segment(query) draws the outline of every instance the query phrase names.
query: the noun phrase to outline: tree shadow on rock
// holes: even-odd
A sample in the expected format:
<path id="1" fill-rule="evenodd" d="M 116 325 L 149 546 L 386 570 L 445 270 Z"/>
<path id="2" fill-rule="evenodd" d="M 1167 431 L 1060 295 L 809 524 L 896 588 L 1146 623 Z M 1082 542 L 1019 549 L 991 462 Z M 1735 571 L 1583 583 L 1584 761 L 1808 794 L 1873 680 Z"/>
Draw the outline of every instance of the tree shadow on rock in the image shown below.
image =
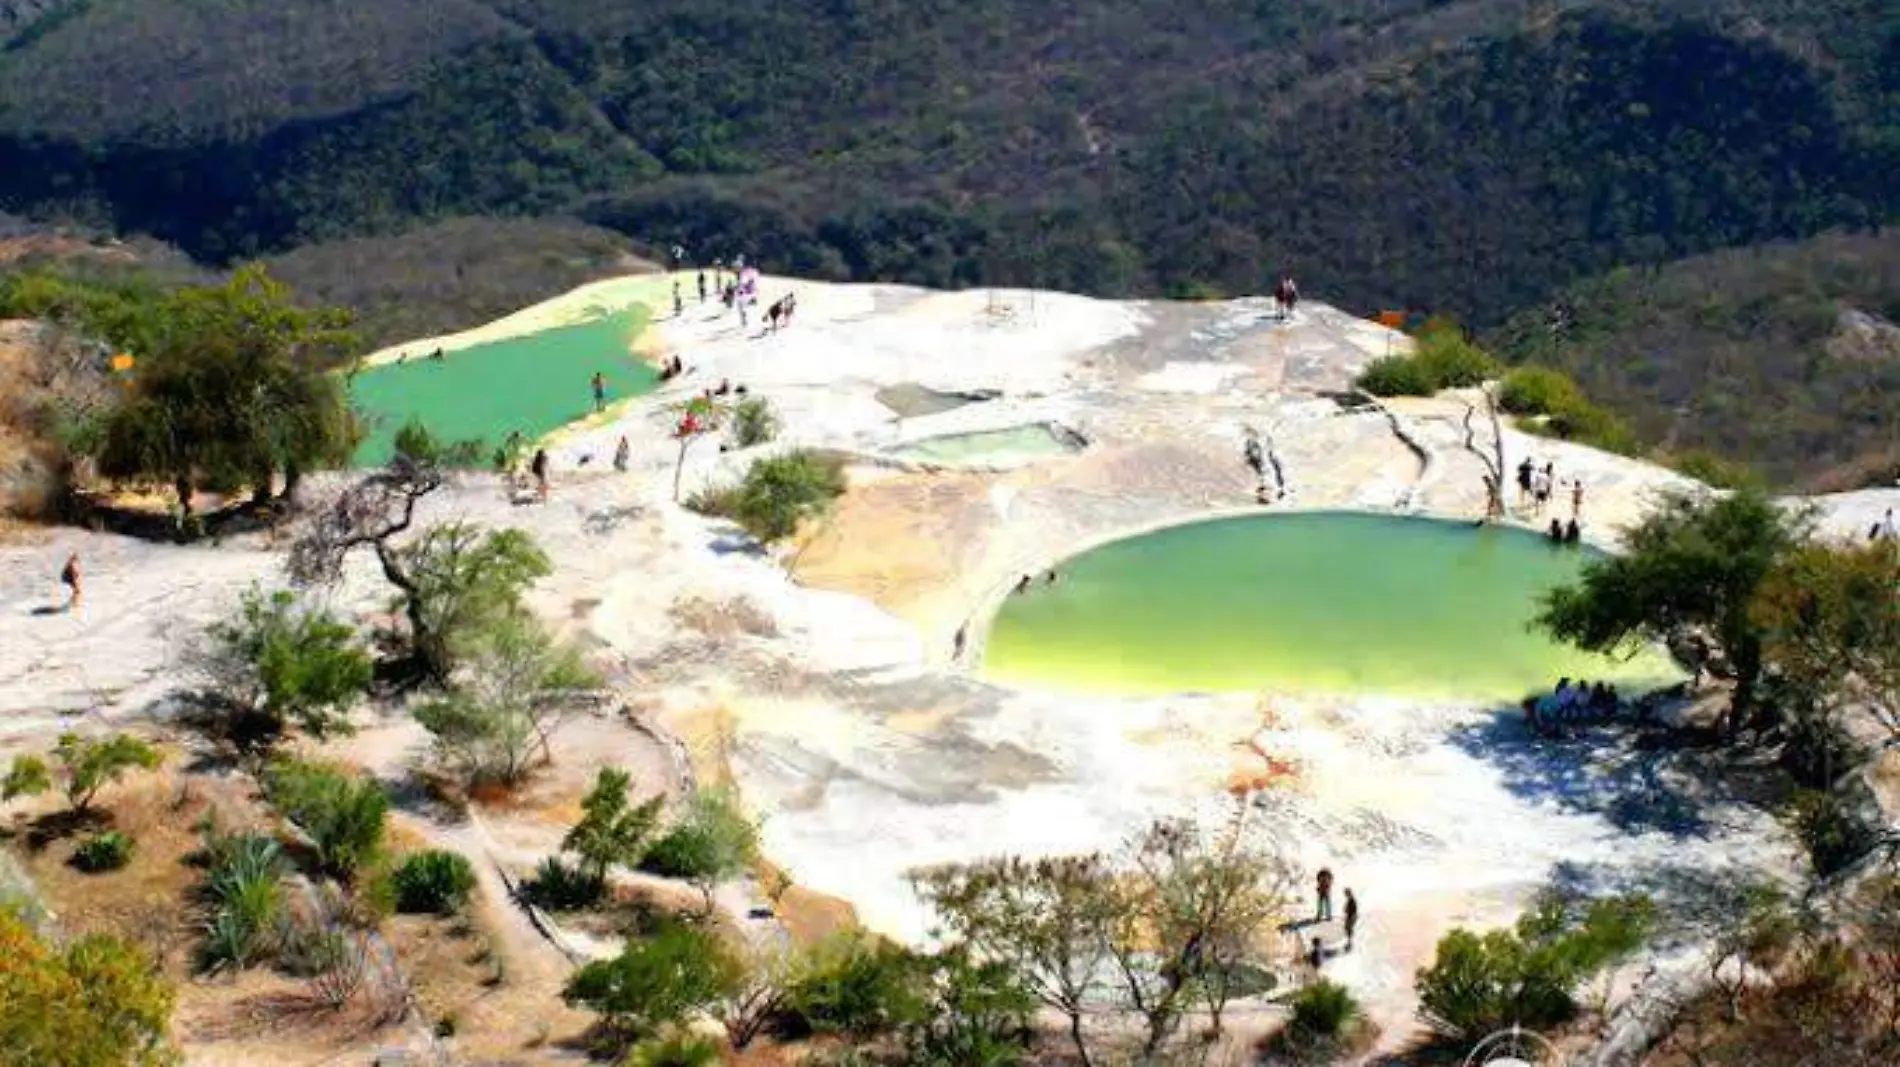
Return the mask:
<path id="1" fill-rule="evenodd" d="M 1773 802 L 1775 772 L 1763 764 L 1749 762 L 1727 750 L 1706 751 L 1668 744 L 1665 735 L 1613 726 L 1589 727 L 1561 741 L 1541 737 L 1528 727 L 1519 708 L 1500 710 L 1488 719 L 1454 728 L 1447 738 L 1461 752 L 1501 770 L 1504 784 L 1514 795 L 1574 812 L 1599 816 L 1623 832 L 1663 834 L 1675 839 L 1700 839 L 1732 827 L 1723 816 L 1739 806 L 1763 807 Z"/>

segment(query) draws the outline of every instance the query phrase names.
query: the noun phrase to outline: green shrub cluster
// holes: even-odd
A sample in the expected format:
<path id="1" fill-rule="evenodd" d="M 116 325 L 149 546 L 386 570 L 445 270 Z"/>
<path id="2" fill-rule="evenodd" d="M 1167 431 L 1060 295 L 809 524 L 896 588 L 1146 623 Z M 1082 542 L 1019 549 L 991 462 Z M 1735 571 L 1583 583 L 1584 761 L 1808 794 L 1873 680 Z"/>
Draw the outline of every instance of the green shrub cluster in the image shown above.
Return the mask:
<path id="1" fill-rule="evenodd" d="M 1329 980 L 1320 979 L 1303 987 L 1291 1000 L 1293 1015 L 1288 1027 L 1294 1039 L 1306 1042 L 1327 1041 L 1339 1039 L 1362 1015 L 1362 1008 L 1347 987 Z"/>
<path id="2" fill-rule="evenodd" d="M 815 949 L 802 972 L 789 985 L 785 996 L 790 1013 L 801 1026 L 813 1033 L 838 1035 L 861 1039 L 893 1031 L 920 1019 L 927 1007 L 920 986 L 923 973 L 919 958 L 901 947 L 862 935 L 841 935 Z"/>
<path id="3" fill-rule="evenodd" d="M 467 858 L 458 853 L 441 850 L 430 850 L 408 856 L 393 874 L 397 910 L 406 913 L 450 914 L 459 911 L 466 903 L 475 885 L 475 872 Z"/>
<path id="4" fill-rule="evenodd" d="M 135 850 L 135 840 L 123 832 L 112 830 L 93 835 L 76 847 L 71 860 L 73 867 L 88 873 L 99 873 L 121 869 L 129 863 Z"/>
<path id="5" fill-rule="evenodd" d="M 265 776 L 266 790 L 272 803 L 308 837 L 318 863 L 326 872 L 346 880 L 380 856 L 386 825 L 388 795 L 375 780 L 354 778 L 337 767 L 282 758 L 272 763 Z"/>
<path id="6" fill-rule="evenodd" d="M 681 818 L 672 828 L 649 846 L 639 866 L 660 876 L 697 880 L 726 878 L 742 871 L 758 852 L 758 826 L 742 811 L 734 794 L 726 789 L 702 789 L 691 797 Z"/>
<path id="7" fill-rule="evenodd" d="M 1497 376 L 1502 367 L 1490 355 L 1467 340 L 1458 326 L 1445 320 L 1433 320 L 1422 327 L 1415 340 L 1415 351 L 1410 356 L 1390 356 L 1373 361 L 1354 382 L 1358 388 L 1378 396 L 1429 395 L 1447 389 L 1477 386 Z"/>
<path id="8" fill-rule="evenodd" d="M 1441 937 L 1432 966 L 1419 970 L 1416 984 L 1424 1014 L 1434 1027 L 1452 1036 L 1481 1036 L 1515 1024 L 1540 1030 L 1569 1022 L 1579 1013 L 1574 991 L 1587 979 L 1639 949 L 1648 935 L 1654 911 L 1642 898 L 1611 898 L 1577 905 L 1547 893 L 1514 929 L 1478 934 L 1460 927 Z"/>
<path id="9" fill-rule="evenodd" d="M 226 836 L 214 826 L 207 828 L 203 855 L 207 869 L 202 891 L 210 910 L 201 951 L 201 966 L 210 971 L 226 967 L 247 968 L 274 951 L 283 916 L 282 875 L 286 866 L 280 845 L 265 835 L 250 833 Z"/>

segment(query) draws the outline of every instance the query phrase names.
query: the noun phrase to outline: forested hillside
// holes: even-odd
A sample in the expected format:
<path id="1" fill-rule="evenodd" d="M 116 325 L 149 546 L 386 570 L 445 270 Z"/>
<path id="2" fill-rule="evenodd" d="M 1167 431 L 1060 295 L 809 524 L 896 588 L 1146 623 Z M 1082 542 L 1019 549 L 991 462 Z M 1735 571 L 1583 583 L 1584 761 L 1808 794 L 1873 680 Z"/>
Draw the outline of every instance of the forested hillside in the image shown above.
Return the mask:
<path id="1" fill-rule="evenodd" d="M 1191 283 L 1251 291 L 1276 268 L 1296 269 L 1312 289 L 1363 309 L 1401 303 L 1492 323 L 1564 283 L 1611 268 L 1895 218 L 1900 190 L 1887 178 L 1900 156 L 1900 13 L 1878 0 L 1693 0 L 1554 3 L 1523 0 L 1218 0 L 1188 6 L 1161 0 L 787 0 L 739 8 L 714 0 L 391 0 L 361 5 L 322 0 L 38 0 L 0 30 L 0 207 L 151 232 L 215 261 L 449 215 L 577 213 L 657 247 L 679 242 L 709 254 L 746 250 L 785 270 L 952 285 L 994 279 L 1100 292 L 1156 292 Z"/>
<path id="2" fill-rule="evenodd" d="M 1630 420 L 1642 439 L 1677 454 L 1702 450 L 1751 463 L 1779 484 L 1826 490 L 1891 483 L 1900 478 L 1900 229 L 1868 236 L 1836 237 L 1700 256 L 1656 270 L 1622 270 L 1571 288 L 1542 307 L 1517 315 L 1488 339 L 1504 357 L 1560 367 Z"/>

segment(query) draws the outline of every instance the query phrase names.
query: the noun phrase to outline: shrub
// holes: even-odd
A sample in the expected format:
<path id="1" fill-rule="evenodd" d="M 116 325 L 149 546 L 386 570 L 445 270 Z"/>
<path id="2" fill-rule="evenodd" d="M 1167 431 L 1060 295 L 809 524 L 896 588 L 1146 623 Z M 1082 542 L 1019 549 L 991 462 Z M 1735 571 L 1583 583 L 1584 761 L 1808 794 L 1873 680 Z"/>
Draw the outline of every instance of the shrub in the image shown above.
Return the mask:
<path id="1" fill-rule="evenodd" d="M 369 687 L 374 665 L 350 627 L 327 613 L 301 607 L 291 593 L 282 591 L 266 596 L 255 588 L 242 595 L 236 619 L 211 625 L 206 632 L 206 645 L 198 658 L 198 668 L 208 681 L 209 710 L 219 715 L 218 732 L 242 749 L 269 748 L 293 725 L 318 738 L 350 731 L 346 715 L 351 704 Z"/>
<path id="2" fill-rule="evenodd" d="M 226 966 L 247 967 L 272 951 L 282 918 L 281 874 L 284 866 L 281 848 L 275 841 L 260 834 L 222 835 L 214 828 L 208 831 L 205 852 L 209 863 L 203 893 L 211 907 L 200 965 L 213 970 Z"/>
<path id="3" fill-rule="evenodd" d="M 166 1036 L 176 993 L 153 960 L 124 941 L 105 935 L 83 936 L 61 947 L 42 938 L 19 912 L 5 905 L 0 908 L 0 1020 L 0 1064 L 19 1065 L 111 1064 L 117 1067 L 163 1067 L 178 1060 Z"/>
<path id="4" fill-rule="evenodd" d="M 132 768 L 154 769 L 163 761 L 159 752 L 149 744 L 128 734 L 113 734 L 96 738 L 85 738 L 72 732 L 60 736 L 53 755 L 59 768 L 58 781 L 73 812 L 86 812 L 100 789 L 116 781 Z M 53 787 L 55 779 L 52 769 L 39 757 L 28 755 L 16 757 L 0 784 L 0 802 L 24 795 L 37 795 Z"/>
<path id="5" fill-rule="evenodd" d="M 408 856 L 394 874 L 397 909 L 406 913 L 423 913 L 452 914 L 463 907 L 475 885 L 475 873 L 469 861 L 462 854 L 441 850 L 431 850 Z"/>
<path id="6" fill-rule="evenodd" d="M 647 839 L 658 822 L 662 798 L 654 796 L 636 805 L 631 803 L 628 794 L 631 778 L 627 772 L 614 768 L 602 768 L 582 804 L 583 816 L 564 838 L 562 847 L 582 857 L 585 874 L 596 883 L 603 883 L 610 868 L 616 865 L 633 866 L 639 862 L 646 849 Z"/>
<path id="7" fill-rule="evenodd" d="M 1296 1040 L 1310 1041 L 1331 1040 L 1341 1037 L 1362 1014 L 1361 1006 L 1345 986 L 1325 979 L 1321 979 L 1302 988 L 1291 1000 L 1293 1015 L 1288 1028 Z"/>
<path id="8" fill-rule="evenodd" d="M 543 858 L 526 887 L 526 892 L 530 900 L 538 906 L 551 911 L 566 911 L 589 907 L 600 900 L 605 890 L 604 880 L 595 877 L 577 865 L 569 864 L 554 856 Z"/>
<path id="9" fill-rule="evenodd" d="M 846 488 L 842 464 L 806 449 L 759 461 L 750 468 L 741 484 L 733 518 L 749 534 L 762 543 L 770 544 L 793 534 L 801 522 L 827 508 Z"/>
<path id="10" fill-rule="evenodd" d="M 744 814 L 733 792 L 722 789 L 702 789 L 693 794 L 680 821 L 646 851 L 641 868 L 661 876 L 696 880 L 721 880 L 742 872 L 758 853 L 758 826 Z"/>
<path id="11" fill-rule="evenodd" d="M 376 781 L 351 777 L 335 767 L 285 759 L 273 763 L 265 778 L 267 792 L 273 804 L 309 838 L 319 864 L 327 872 L 346 879 L 379 856 L 386 827 L 388 796 Z"/>
<path id="12" fill-rule="evenodd" d="M 1517 1023 L 1537 1030 L 1573 1020 L 1579 1009 L 1573 991 L 1586 979 L 1635 951 L 1646 937 L 1652 912 L 1642 898 L 1619 898 L 1590 902 L 1583 910 L 1547 895 L 1509 931 L 1494 931 L 1481 935 L 1457 928 L 1440 939 L 1433 965 L 1418 972 L 1417 985 L 1423 1012 L 1436 1028 L 1453 1036 L 1476 1037 Z"/>
<path id="13" fill-rule="evenodd" d="M 787 1002 L 793 1015 L 812 1032 L 863 1038 L 887 1033 L 919 1019 L 926 1011 L 922 969 L 916 957 L 900 947 L 855 933 L 834 938 L 814 948 L 802 971 L 787 987 Z"/>
<path id="14" fill-rule="evenodd" d="M 1582 391 L 1569 377 L 1556 370 L 1537 366 L 1524 366 L 1513 369 L 1503 378 L 1498 395 L 1499 407 L 1505 412 L 1517 415 L 1538 416 L 1554 414 L 1584 402 Z"/>
<path id="15" fill-rule="evenodd" d="M 643 1041 L 631 1048 L 623 1062 L 626 1067 L 713 1067 L 720 1062 L 720 1051 L 717 1044 L 705 1038 L 686 1033 L 676 1033 Z"/>
<path id="16" fill-rule="evenodd" d="M 1465 339 L 1457 326 L 1446 325 L 1434 327 L 1429 326 L 1421 332 L 1413 358 L 1418 364 L 1423 375 L 1433 386 L 1433 391 L 1476 386 L 1497 376 L 1502 368 L 1494 358 Z"/>
<path id="17" fill-rule="evenodd" d="M 87 839 L 76 848 L 71 859 L 72 865 L 78 869 L 90 873 L 97 873 L 121 869 L 129 863 L 135 848 L 134 839 L 124 833 L 115 830 L 100 833 Z"/>
<path id="18" fill-rule="evenodd" d="M 687 509 L 709 517 L 735 519 L 738 513 L 742 494 L 741 486 L 736 485 L 702 487 L 686 498 L 684 505 Z"/>
<path id="19" fill-rule="evenodd" d="M 1794 798 L 1793 809 L 1795 829 L 1806 850 L 1815 873 L 1822 878 L 1841 872 L 1868 852 L 1877 843 L 1877 833 L 1861 819 L 1834 793 L 1823 790 L 1803 790 Z"/>
<path id="20" fill-rule="evenodd" d="M 713 932 L 669 923 L 647 940 L 630 942 L 617 958 L 589 962 L 570 978 L 562 997 L 571 1006 L 583 1006 L 600 1014 L 605 1027 L 617 1038 L 645 1036 L 712 1005 L 739 983 L 742 965 L 723 940 Z"/>
<path id="21" fill-rule="evenodd" d="M 779 419 L 767 400 L 757 397 L 749 397 L 738 404 L 733 410 L 731 426 L 734 443 L 740 448 L 749 448 L 768 443 L 777 435 L 779 428 Z"/>
<path id="22" fill-rule="evenodd" d="M 1435 384 L 1421 364 L 1409 356 L 1389 356 L 1375 360 L 1368 365 L 1355 380 L 1355 387 L 1376 396 L 1428 396 L 1436 391 Z"/>

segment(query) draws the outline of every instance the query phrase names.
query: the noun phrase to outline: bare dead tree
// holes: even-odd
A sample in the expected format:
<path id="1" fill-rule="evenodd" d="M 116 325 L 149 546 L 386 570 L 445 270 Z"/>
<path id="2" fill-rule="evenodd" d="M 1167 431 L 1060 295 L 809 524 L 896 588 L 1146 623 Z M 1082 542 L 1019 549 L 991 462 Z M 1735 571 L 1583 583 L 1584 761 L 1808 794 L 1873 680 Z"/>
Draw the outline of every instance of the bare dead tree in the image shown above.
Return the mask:
<path id="1" fill-rule="evenodd" d="M 339 494 L 327 506 L 316 510 L 292 545 L 285 564 L 292 583 L 301 586 L 332 586 L 340 580 L 350 552 L 367 545 L 375 554 L 385 579 L 400 592 L 416 650 L 427 647 L 428 626 L 416 581 L 409 572 L 395 539 L 412 528 L 419 502 L 448 484 L 448 471 L 431 457 L 417 457 L 399 453 L 387 466 L 368 475 Z M 418 652 L 410 658 L 409 668 L 440 684 L 447 684 L 445 666 Z"/>
<path id="2" fill-rule="evenodd" d="M 1489 383 L 1479 387 L 1489 422 L 1490 438 L 1482 449 L 1477 439 L 1479 431 L 1474 422 L 1478 410 L 1476 405 L 1467 403 L 1463 422 L 1465 448 L 1480 459 L 1485 468 L 1486 508 L 1484 520 L 1490 522 L 1503 519 L 1506 513 L 1504 499 L 1507 472 L 1502 424 L 1495 394 Z"/>

